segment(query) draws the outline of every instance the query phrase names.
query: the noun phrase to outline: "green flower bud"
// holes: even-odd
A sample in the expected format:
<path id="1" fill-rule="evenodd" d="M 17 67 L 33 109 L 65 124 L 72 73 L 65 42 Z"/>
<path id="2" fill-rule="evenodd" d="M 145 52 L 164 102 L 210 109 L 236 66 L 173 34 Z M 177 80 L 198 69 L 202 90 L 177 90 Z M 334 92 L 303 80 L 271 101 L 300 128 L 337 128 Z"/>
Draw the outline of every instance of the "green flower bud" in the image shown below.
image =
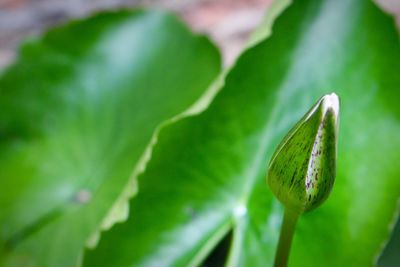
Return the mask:
<path id="1" fill-rule="evenodd" d="M 268 176 L 268 184 L 274 194 L 286 208 L 299 213 L 305 212 L 314 209 L 320 205 L 329 195 L 333 186 L 336 174 L 337 139 L 338 131 L 339 100 L 337 95 L 333 93 L 321 98 L 306 114 L 289 132 L 277 148 L 273 156 L 269 165 Z"/>

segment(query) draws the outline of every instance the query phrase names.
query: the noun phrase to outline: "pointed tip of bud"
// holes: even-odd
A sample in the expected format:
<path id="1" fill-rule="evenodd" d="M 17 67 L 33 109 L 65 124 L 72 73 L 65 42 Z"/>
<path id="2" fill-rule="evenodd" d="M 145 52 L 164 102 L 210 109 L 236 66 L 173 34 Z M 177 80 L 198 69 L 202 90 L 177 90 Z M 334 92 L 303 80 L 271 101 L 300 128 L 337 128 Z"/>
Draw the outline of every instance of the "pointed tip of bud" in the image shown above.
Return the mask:
<path id="1" fill-rule="evenodd" d="M 321 98 L 321 104 L 323 111 L 324 116 L 328 110 L 332 110 L 336 120 L 337 121 L 339 114 L 339 98 L 335 93 L 331 93 L 326 95 Z"/>

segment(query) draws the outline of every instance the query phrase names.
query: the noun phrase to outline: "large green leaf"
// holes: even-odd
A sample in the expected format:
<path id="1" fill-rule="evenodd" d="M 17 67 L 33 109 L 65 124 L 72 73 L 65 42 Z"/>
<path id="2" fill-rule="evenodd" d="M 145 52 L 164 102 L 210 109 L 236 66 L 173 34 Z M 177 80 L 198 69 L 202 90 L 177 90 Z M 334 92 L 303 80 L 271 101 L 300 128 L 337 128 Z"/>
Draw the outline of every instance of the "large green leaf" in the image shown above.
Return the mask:
<path id="1" fill-rule="evenodd" d="M 183 120 L 163 131 L 146 172 L 140 179 L 140 193 L 131 203 L 131 215 L 127 222 L 107 232 L 97 248 L 85 256 L 86 266 L 191 266 L 200 264 L 226 233 L 233 232 L 226 266 L 271 266 L 273 260 L 282 217 L 282 207 L 272 195 L 265 182 L 267 165 L 276 146 L 283 137 L 321 95 L 334 91 L 341 97 L 341 107 L 337 179 L 331 196 L 320 208 L 301 217 L 298 223 L 289 264 L 293 266 L 371 266 L 388 234 L 388 226 L 393 216 L 400 190 L 400 107 L 398 103 L 400 96 L 400 52 L 399 39 L 392 20 L 367 0 L 298 0 L 279 17 L 274 25 L 272 37 L 244 53 L 227 77 L 226 84 L 206 111 L 198 116 Z"/>
<path id="2" fill-rule="evenodd" d="M 0 81 L 0 254 L 2 264 L 9 266 L 74 266 L 78 261 L 86 241 L 91 236 L 89 243 L 94 244 L 101 228 L 109 228 L 114 222 L 126 219 L 128 210 L 127 200 L 134 192 L 134 177 L 144 166 L 144 153 L 151 140 L 155 140 L 153 133 L 161 123 L 182 112 L 198 99 L 220 71 L 220 59 L 217 50 L 204 37 L 195 37 L 176 19 L 160 12 L 122 11 L 97 15 L 89 19 L 72 23 L 49 32 L 42 38 L 28 43 L 22 47 L 20 60 L 3 75 Z"/>

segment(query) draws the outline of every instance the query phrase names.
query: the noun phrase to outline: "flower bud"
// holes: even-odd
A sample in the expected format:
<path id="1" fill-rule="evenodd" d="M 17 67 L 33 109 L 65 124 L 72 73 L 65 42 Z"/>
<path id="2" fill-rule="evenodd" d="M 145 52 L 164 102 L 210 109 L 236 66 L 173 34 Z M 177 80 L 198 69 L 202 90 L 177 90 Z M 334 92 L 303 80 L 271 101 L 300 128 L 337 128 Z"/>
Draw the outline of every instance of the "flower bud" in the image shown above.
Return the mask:
<path id="1" fill-rule="evenodd" d="M 333 93 L 321 98 L 306 114 L 289 132 L 277 148 L 273 156 L 269 165 L 268 176 L 268 184 L 274 194 L 285 207 L 299 213 L 305 212 L 313 209 L 320 205 L 329 195 L 333 186 L 336 174 L 337 137 L 338 131 L 339 100 L 337 95 Z"/>

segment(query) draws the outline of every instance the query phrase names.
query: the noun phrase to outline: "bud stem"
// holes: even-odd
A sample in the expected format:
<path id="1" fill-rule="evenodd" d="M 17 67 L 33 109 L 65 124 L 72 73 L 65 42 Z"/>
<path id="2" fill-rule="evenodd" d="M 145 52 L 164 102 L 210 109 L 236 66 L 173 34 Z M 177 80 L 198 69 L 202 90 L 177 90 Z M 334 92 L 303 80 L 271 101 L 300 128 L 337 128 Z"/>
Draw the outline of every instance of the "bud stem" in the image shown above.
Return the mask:
<path id="1" fill-rule="evenodd" d="M 281 228 L 279 240 L 278 249 L 275 256 L 275 260 L 274 267 L 286 267 L 287 265 L 289 255 L 292 241 L 294 232 L 299 214 L 299 213 L 293 211 L 285 207 L 284 214 L 283 223 Z"/>

